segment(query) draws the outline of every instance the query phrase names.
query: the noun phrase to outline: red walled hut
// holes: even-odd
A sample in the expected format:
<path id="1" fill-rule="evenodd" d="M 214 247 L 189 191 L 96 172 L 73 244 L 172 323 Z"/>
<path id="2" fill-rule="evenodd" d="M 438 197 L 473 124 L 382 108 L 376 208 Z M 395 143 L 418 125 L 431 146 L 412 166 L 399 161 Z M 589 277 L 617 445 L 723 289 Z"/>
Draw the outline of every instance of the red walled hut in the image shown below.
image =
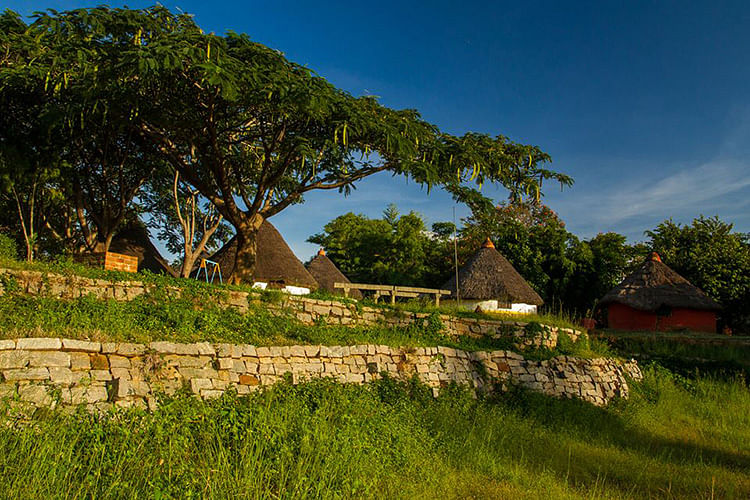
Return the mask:
<path id="1" fill-rule="evenodd" d="M 652 252 L 640 268 L 625 278 L 621 283 L 602 298 L 600 305 L 606 307 L 606 314 L 609 328 L 621 330 L 639 330 L 662 331 L 685 329 L 712 333 L 716 333 L 716 313 L 721 309 L 720 305 L 703 292 L 663 263 L 657 253 Z"/>

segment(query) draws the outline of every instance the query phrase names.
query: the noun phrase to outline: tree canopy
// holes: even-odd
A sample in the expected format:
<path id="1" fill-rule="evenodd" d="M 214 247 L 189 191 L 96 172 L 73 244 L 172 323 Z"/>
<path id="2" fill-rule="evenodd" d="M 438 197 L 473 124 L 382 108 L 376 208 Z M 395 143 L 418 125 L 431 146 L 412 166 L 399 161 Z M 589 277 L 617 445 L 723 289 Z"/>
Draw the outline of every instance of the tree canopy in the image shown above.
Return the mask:
<path id="1" fill-rule="evenodd" d="M 104 192 L 119 192 L 112 204 L 78 203 L 87 216 L 81 227 L 93 222 L 106 244 L 110 225 L 100 223 L 105 212 L 116 226 L 121 212 L 111 210 L 115 203 L 128 205 L 146 179 L 162 169 L 176 171 L 234 227 L 238 241 L 236 278 L 251 276 L 255 258 L 255 235 L 263 220 L 304 199 L 304 194 L 313 190 L 336 190 L 346 195 L 361 178 L 383 171 L 408 177 L 429 187 L 442 184 L 460 200 L 478 196 L 468 187 L 494 182 L 510 188 L 512 199 L 527 193 L 539 198 L 543 180 L 552 179 L 569 186 L 571 178 L 542 167 L 551 158 L 537 147 L 513 143 L 505 137 L 470 132 L 458 137 L 447 134 L 421 118 L 417 110 L 392 110 L 369 96 L 357 97 L 337 88 L 311 70 L 290 61 L 279 52 L 252 41 L 249 36 L 230 32 L 224 35 L 203 32 L 188 14 L 175 14 L 160 6 L 137 10 L 102 7 L 36 14 L 33 22 L 27 26 L 16 14 L 6 11 L 1 21 L 11 35 L 2 37 L 3 52 L 15 54 L 0 65 L 0 92 L 7 93 L 20 86 L 34 90 L 47 114 L 56 118 L 50 127 L 71 140 L 67 146 L 71 192 L 86 200 L 79 188 L 85 174 L 111 172 L 105 177 L 118 179 L 117 189 L 86 189 L 86 193 L 102 200 Z"/>

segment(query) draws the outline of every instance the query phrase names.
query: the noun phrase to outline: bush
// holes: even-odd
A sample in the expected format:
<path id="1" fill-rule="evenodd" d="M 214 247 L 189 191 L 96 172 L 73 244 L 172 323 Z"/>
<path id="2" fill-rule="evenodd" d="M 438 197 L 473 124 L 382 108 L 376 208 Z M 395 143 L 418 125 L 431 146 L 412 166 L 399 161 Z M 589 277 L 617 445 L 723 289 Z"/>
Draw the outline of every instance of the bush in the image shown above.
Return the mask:
<path id="1" fill-rule="evenodd" d="M 5 259 L 16 260 L 18 257 L 16 246 L 16 242 L 12 238 L 5 234 L 0 233 L 0 259 Z"/>

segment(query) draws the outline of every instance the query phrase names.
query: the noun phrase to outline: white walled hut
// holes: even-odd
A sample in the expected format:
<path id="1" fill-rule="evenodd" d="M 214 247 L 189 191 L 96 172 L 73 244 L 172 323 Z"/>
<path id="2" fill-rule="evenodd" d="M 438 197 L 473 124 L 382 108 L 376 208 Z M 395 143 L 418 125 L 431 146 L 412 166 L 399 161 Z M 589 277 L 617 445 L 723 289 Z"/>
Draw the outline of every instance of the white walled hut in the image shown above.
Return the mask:
<path id="1" fill-rule="evenodd" d="M 537 307 L 543 304 L 543 300 L 531 287 L 506 258 L 496 250 L 494 245 L 489 238 L 458 272 L 459 298 L 459 306 L 472 310 L 479 308 L 484 311 L 498 311 L 530 314 L 537 312 Z M 441 288 L 452 291 L 450 298 L 456 301 L 456 278 L 454 274 Z"/>

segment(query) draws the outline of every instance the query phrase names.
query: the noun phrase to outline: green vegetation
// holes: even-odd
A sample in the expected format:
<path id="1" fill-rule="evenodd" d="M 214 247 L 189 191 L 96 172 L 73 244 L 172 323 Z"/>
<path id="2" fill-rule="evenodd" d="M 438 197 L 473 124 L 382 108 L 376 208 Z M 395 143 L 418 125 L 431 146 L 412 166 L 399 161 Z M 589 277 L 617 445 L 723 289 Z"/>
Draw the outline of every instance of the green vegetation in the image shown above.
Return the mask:
<path id="1" fill-rule="evenodd" d="M 237 260 L 231 279 L 252 283 L 256 254 L 256 238 L 260 224 L 316 190 L 335 190 L 346 195 L 361 179 L 383 171 L 399 174 L 429 188 L 441 184 L 461 200 L 481 195 L 471 187 L 491 183 L 516 191 L 539 192 L 545 179 L 571 186 L 572 178 L 543 167 L 552 159 L 537 146 L 514 143 L 503 136 L 469 132 L 456 137 L 427 122 L 413 109 L 397 110 L 381 105 L 374 96 L 357 97 L 336 87 L 306 67 L 287 60 L 283 54 L 230 30 L 223 34 L 205 33 L 188 13 L 174 13 L 159 5 L 143 9 L 103 7 L 35 13 L 30 22 L 8 9 L 0 17 L 0 125 L 0 225 L 12 225 L 25 244 L 27 260 L 41 251 L 106 251 L 118 230 L 146 209 L 175 212 L 152 221 L 170 233 L 178 222 L 182 231 L 161 236 L 182 250 L 186 266 L 197 253 L 221 215 L 237 235 Z M 185 215 L 196 207 L 202 213 L 197 218 Z"/>
<path id="2" fill-rule="evenodd" d="M 716 376 L 731 377 L 740 374 L 750 381 L 750 337 L 731 337 L 694 332 L 630 332 L 608 331 L 597 335 L 621 355 L 646 361 L 653 360 L 670 369 L 686 376 L 694 377 L 698 374 L 711 374 Z"/>
<path id="3" fill-rule="evenodd" d="M 466 391 L 449 387 L 435 400 L 423 385 L 386 380 L 360 387 L 317 381 L 293 387 L 285 383 L 243 399 L 227 395 L 216 401 L 202 402 L 188 396 L 165 400 L 153 415 L 130 410 L 100 417 L 79 413 L 67 417 L 58 411 L 38 411 L 29 424 L 0 425 L 0 490 L 5 498 L 89 497 L 108 498 L 545 498 L 747 498 L 750 493 L 750 393 L 743 383 L 702 379 L 688 382 L 660 368 L 647 368 L 644 383 L 634 385 L 632 398 L 603 410 L 574 400 L 558 400 L 520 391 L 501 396 L 475 399 Z"/>
<path id="4" fill-rule="evenodd" d="M 248 312 L 244 313 L 232 308 L 224 309 L 213 304 L 211 296 L 222 292 L 203 286 L 184 289 L 180 298 L 170 294 L 168 288 L 159 288 L 129 301 L 100 300 L 90 296 L 69 300 L 10 293 L 0 296 L 0 338 L 12 338 L 34 336 L 46 336 L 145 343 L 155 340 L 168 340 L 185 343 L 203 341 L 253 344 L 258 345 L 322 344 L 327 345 L 380 344 L 395 346 L 443 346 L 471 350 L 516 349 L 510 337 L 497 339 L 462 337 L 455 339 L 444 334 L 439 316 L 433 314 L 424 327 L 395 328 L 382 325 L 355 327 L 321 324 L 305 325 L 289 314 L 269 311 L 267 305 L 279 301 L 281 293 L 266 292 L 250 303 Z M 544 360 L 560 353 L 591 357 L 607 354 L 606 350 L 591 347 L 585 339 L 575 343 L 566 344 L 565 351 L 543 350 L 529 354 Z M 12 292 L 14 284 L 10 283 L 7 288 Z"/>

